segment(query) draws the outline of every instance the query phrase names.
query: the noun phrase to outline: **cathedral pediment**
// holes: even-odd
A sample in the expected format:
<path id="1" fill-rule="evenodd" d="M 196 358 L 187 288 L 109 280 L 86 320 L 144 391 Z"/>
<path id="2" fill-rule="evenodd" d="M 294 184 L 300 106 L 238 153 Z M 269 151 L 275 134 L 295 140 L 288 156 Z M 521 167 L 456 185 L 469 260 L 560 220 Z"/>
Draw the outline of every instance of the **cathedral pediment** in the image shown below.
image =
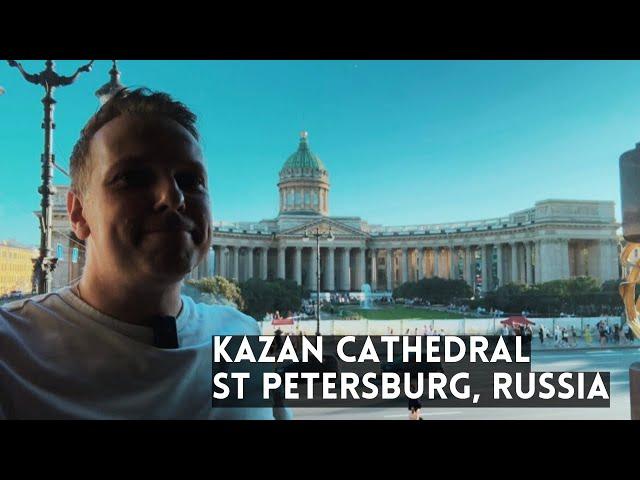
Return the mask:
<path id="1" fill-rule="evenodd" d="M 369 236 L 366 232 L 334 220 L 323 218 L 324 219 L 313 220 L 279 232 L 279 236 L 286 236 L 299 237 L 304 236 L 305 232 L 315 233 L 318 228 L 320 233 L 324 233 L 328 234 L 330 230 L 335 237 L 351 237 L 368 238 Z"/>

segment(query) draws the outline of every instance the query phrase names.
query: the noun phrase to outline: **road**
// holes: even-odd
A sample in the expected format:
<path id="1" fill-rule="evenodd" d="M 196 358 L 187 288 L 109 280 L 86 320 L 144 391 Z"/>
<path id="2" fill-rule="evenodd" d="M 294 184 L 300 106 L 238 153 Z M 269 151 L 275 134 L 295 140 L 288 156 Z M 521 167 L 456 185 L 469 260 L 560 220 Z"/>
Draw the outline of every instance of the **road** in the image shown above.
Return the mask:
<path id="1" fill-rule="evenodd" d="M 563 419 L 583 419 L 594 420 L 598 419 L 619 420 L 630 418 L 628 368 L 634 362 L 640 362 L 640 348 L 612 349 L 581 351 L 532 352 L 532 371 L 592 371 L 611 372 L 610 385 L 611 399 L 609 408 L 435 408 L 423 411 L 423 419 L 428 420 L 448 419 L 453 420 L 507 419 L 512 420 Z M 297 408 L 293 409 L 294 419 L 317 420 L 350 420 L 401 420 L 409 418 L 406 408 L 334 408 L 330 409 L 312 408 Z"/>

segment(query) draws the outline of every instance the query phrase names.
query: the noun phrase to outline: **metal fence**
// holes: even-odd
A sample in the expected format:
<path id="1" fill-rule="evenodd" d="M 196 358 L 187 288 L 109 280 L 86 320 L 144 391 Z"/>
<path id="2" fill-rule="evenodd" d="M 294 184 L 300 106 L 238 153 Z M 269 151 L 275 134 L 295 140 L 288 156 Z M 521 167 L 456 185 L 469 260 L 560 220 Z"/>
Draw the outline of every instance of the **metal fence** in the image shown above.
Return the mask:
<path id="1" fill-rule="evenodd" d="M 431 320 L 421 319 L 386 320 L 321 320 L 320 325 L 320 331 L 322 335 L 381 335 L 394 334 L 398 335 L 411 334 L 423 334 L 426 329 L 439 333 L 454 335 L 486 335 L 499 334 L 502 327 L 500 321 L 507 319 L 506 318 L 435 319 Z M 534 318 L 530 320 L 535 323 L 532 327 L 536 334 L 541 324 L 552 335 L 556 326 L 570 328 L 575 327 L 578 336 L 581 337 L 587 324 L 593 333 L 597 323 L 602 320 L 607 321 L 610 326 L 618 325 L 623 326 L 621 317 L 605 316 L 600 317 L 576 317 Z M 270 321 L 263 321 L 259 322 L 262 334 L 271 336 L 278 328 L 284 333 L 297 334 L 301 332 L 306 335 L 316 335 L 316 320 L 299 320 L 292 325 L 272 325 Z"/>

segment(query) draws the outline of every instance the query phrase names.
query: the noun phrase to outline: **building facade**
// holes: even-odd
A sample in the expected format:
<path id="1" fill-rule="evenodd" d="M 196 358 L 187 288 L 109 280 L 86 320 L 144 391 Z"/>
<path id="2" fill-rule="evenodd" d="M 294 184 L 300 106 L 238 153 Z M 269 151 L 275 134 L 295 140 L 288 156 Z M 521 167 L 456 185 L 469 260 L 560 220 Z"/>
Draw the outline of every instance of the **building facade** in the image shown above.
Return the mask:
<path id="1" fill-rule="evenodd" d="M 73 232 L 68 216 L 66 206 L 67 193 L 70 187 L 63 185 L 57 185 L 53 199 L 52 228 L 51 242 L 52 256 L 57 258 L 56 266 L 52 274 L 52 290 L 70 285 L 80 278 L 85 261 L 85 251 L 84 242 L 78 239 Z M 34 212 L 40 223 L 41 215 L 41 210 Z"/>
<path id="2" fill-rule="evenodd" d="M 285 278 L 311 289 L 316 289 L 316 244 L 305 240 L 305 232 L 333 232 L 334 241 L 321 240 L 320 257 L 320 289 L 324 291 L 360 291 L 363 284 L 369 284 L 374 291 L 391 290 L 402 283 L 430 277 L 462 279 L 481 291 L 487 291 L 508 283 L 531 284 L 586 275 L 593 276 L 601 282 L 619 278 L 619 243 L 613 201 L 544 200 L 527 209 L 511 213 L 499 218 L 454 223 L 409 225 L 396 227 L 373 225 L 358 217 L 335 217 L 329 215 L 329 174 L 321 159 L 310 150 L 307 133 L 303 131 L 297 151 L 286 160 L 279 174 L 279 213 L 275 219 L 252 222 L 215 222 L 212 252 L 204 267 L 193 273 L 196 277 L 208 272 L 238 281 L 256 277 L 264 279 Z"/>
<path id="3" fill-rule="evenodd" d="M 0 243 L 0 296 L 9 294 L 13 292 L 21 292 L 24 294 L 32 293 L 33 283 L 33 265 L 38 256 L 38 250 L 34 248 L 19 245 L 19 244 L 7 241 L 4 241 Z"/>

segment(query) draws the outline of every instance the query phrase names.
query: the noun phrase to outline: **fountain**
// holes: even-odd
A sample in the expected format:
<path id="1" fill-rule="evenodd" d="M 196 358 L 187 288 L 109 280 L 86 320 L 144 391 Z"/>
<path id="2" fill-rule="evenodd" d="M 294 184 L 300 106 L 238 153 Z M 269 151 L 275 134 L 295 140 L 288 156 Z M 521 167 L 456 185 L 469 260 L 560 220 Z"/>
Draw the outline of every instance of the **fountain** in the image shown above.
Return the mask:
<path id="1" fill-rule="evenodd" d="M 372 302 L 371 287 L 370 285 L 366 283 L 362 285 L 361 290 L 363 294 L 363 299 L 362 299 L 360 304 L 361 308 L 366 309 L 371 309 L 372 307 Z"/>

